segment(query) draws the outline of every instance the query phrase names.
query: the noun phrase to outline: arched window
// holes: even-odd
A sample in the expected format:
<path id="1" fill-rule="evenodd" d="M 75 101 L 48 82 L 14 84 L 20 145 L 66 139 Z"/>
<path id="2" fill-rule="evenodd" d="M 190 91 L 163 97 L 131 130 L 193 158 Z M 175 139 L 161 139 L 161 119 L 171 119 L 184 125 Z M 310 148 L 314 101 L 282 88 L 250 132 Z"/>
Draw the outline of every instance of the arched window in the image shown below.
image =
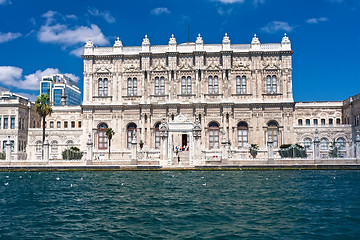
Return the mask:
<path id="1" fill-rule="evenodd" d="M 277 122 L 274 121 L 270 121 L 268 124 L 268 141 L 272 141 L 275 148 L 278 147 L 278 126 Z"/>
<path id="2" fill-rule="evenodd" d="M 241 94 L 241 80 L 240 76 L 236 76 L 236 94 Z"/>
<path id="3" fill-rule="evenodd" d="M 277 91 L 277 80 L 275 75 L 273 75 L 272 78 L 272 93 L 276 93 Z"/>
<path id="4" fill-rule="evenodd" d="M 339 150 L 345 150 L 345 139 L 341 137 L 337 139 L 337 143 L 336 144 Z"/>
<path id="5" fill-rule="evenodd" d="M 133 91 L 132 90 L 132 79 L 130 78 L 128 78 L 128 95 L 131 96 Z"/>
<path id="6" fill-rule="evenodd" d="M 241 94 L 246 94 L 246 76 L 242 76 L 241 85 Z"/>
<path id="7" fill-rule="evenodd" d="M 269 75 L 268 74 L 266 81 L 266 86 L 267 92 L 268 94 L 272 94 L 277 93 L 277 78 L 274 74 L 272 77 Z"/>
<path id="8" fill-rule="evenodd" d="M 191 94 L 191 78 L 189 75 L 187 78 L 184 76 L 180 79 L 182 79 L 181 84 L 181 93 L 184 94 Z"/>
<path id="9" fill-rule="evenodd" d="M 104 80 L 103 92 L 103 96 L 108 96 L 108 80 L 106 77 Z"/>
<path id="10" fill-rule="evenodd" d="M 127 145 L 130 150 L 131 146 L 131 143 L 136 133 L 136 131 L 137 125 L 134 123 L 130 123 L 127 128 Z"/>
<path id="11" fill-rule="evenodd" d="M 320 142 L 320 149 L 323 150 L 328 150 L 328 140 L 326 138 L 322 138 Z"/>
<path id="12" fill-rule="evenodd" d="M 98 127 L 98 149 L 107 149 L 107 144 L 108 140 L 106 134 L 107 128 L 108 128 L 107 124 L 103 123 L 101 123 Z"/>
<path id="13" fill-rule="evenodd" d="M 51 142 L 51 153 L 54 154 L 58 153 L 58 142 L 55 140 Z"/>
<path id="14" fill-rule="evenodd" d="M 128 78 L 128 96 L 136 96 L 137 94 L 137 78 Z"/>
<path id="15" fill-rule="evenodd" d="M 155 94 L 158 95 L 159 93 L 159 77 L 155 77 Z"/>
<path id="16" fill-rule="evenodd" d="M 35 144 L 35 149 L 36 147 L 35 151 L 36 149 L 36 153 L 41 153 L 42 151 L 42 141 L 37 141 Z"/>
<path id="17" fill-rule="evenodd" d="M 186 94 L 186 77 L 184 76 L 182 77 L 181 86 L 181 92 L 182 94 Z"/>
<path id="18" fill-rule="evenodd" d="M 159 129 L 160 123 L 157 123 L 155 126 L 155 148 L 158 149 L 160 148 L 160 143 L 161 145 L 160 138 L 161 140 L 160 136 L 160 132 Z"/>
<path id="19" fill-rule="evenodd" d="M 219 141 L 219 125 L 215 122 L 211 122 L 209 125 L 209 148 L 211 149 L 215 147 L 218 147 Z"/>
<path id="20" fill-rule="evenodd" d="M 165 79 L 166 78 L 162 77 L 160 79 L 160 94 L 163 94 L 161 95 L 165 94 Z"/>
<path id="21" fill-rule="evenodd" d="M 238 148 L 243 148 L 247 146 L 248 138 L 248 126 L 246 122 L 239 122 L 237 126 L 238 132 Z"/>
<path id="22" fill-rule="evenodd" d="M 218 83 L 218 76 L 213 76 L 215 77 L 209 76 L 208 80 L 209 94 L 218 94 L 219 90 Z"/>
<path id="23" fill-rule="evenodd" d="M 305 138 L 304 141 L 304 146 L 306 150 L 311 150 L 311 139 L 309 138 Z"/>
<path id="24" fill-rule="evenodd" d="M 192 90 L 191 92 L 191 78 L 189 75 L 187 78 L 187 94 L 191 94 Z"/>
<path id="25" fill-rule="evenodd" d="M 98 81 L 98 94 L 99 96 L 103 96 L 103 83 L 102 78 L 99 78 Z"/>
<path id="26" fill-rule="evenodd" d="M 207 93 L 212 94 L 213 92 L 213 81 L 212 76 L 209 76 L 208 81 L 208 88 L 209 92 Z"/>

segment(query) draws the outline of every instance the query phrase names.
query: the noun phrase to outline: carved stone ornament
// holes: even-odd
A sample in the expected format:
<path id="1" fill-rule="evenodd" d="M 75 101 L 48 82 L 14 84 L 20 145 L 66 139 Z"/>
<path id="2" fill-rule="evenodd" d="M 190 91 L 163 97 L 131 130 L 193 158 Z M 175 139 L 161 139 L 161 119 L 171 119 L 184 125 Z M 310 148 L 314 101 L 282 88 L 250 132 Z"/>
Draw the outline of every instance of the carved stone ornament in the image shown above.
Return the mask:
<path id="1" fill-rule="evenodd" d="M 178 69 L 181 70 L 194 70 L 194 69 L 190 64 L 189 62 L 186 62 L 179 64 Z"/>
<path id="2" fill-rule="evenodd" d="M 202 129 L 198 116 L 195 120 L 193 130 L 193 134 L 195 138 L 200 138 L 201 136 L 201 131 Z"/>
<path id="3" fill-rule="evenodd" d="M 211 62 L 206 68 L 206 70 L 221 70 L 221 68 L 217 65 L 219 64 L 214 63 L 216 62 Z"/>
<path id="4" fill-rule="evenodd" d="M 233 69 L 236 70 L 250 70 L 250 62 L 248 61 L 244 61 L 240 62 L 237 62 L 233 65 Z"/>
<path id="5" fill-rule="evenodd" d="M 153 66 L 152 70 L 155 71 L 167 71 L 167 69 L 164 65 L 159 62 L 158 62 Z"/>
<path id="6" fill-rule="evenodd" d="M 160 135 L 163 139 L 164 138 L 168 136 L 168 133 L 169 129 L 168 124 L 166 120 L 166 118 L 162 118 L 162 119 L 161 123 L 159 127 Z"/>
<path id="7" fill-rule="evenodd" d="M 265 61 L 261 64 L 264 66 L 264 69 L 275 70 L 280 69 L 280 62 L 278 61 L 274 61 L 276 62 L 272 61 L 266 62 Z"/>
<path id="8" fill-rule="evenodd" d="M 179 114 L 174 118 L 174 122 L 181 123 L 186 123 L 190 122 L 184 115 L 180 113 L 181 114 Z"/>
<path id="9" fill-rule="evenodd" d="M 107 73 L 111 71 L 110 69 L 112 68 L 112 65 L 99 65 L 95 67 L 95 72 L 100 73 Z"/>
<path id="10" fill-rule="evenodd" d="M 138 71 L 141 69 L 139 67 L 132 64 L 129 66 L 125 66 L 124 69 L 127 73 L 128 72 Z"/>

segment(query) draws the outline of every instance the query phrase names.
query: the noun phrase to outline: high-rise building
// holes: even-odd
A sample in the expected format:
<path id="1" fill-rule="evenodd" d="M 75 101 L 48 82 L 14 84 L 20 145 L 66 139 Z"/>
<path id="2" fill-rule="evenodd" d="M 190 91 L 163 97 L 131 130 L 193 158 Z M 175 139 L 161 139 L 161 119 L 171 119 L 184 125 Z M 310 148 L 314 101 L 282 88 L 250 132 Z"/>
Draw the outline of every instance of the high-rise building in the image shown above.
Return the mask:
<path id="1" fill-rule="evenodd" d="M 62 105 L 61 100 L 65 101 L 64 105 L 81 105 L 81 93 L 75 81 L 74 81 L 65 75 L 61 74 L 55 74 L 48 76 L 43 76 L 40 85 L 40 94 L 48 94 L 52 103 L 53 101 L 54 105 Z"/>

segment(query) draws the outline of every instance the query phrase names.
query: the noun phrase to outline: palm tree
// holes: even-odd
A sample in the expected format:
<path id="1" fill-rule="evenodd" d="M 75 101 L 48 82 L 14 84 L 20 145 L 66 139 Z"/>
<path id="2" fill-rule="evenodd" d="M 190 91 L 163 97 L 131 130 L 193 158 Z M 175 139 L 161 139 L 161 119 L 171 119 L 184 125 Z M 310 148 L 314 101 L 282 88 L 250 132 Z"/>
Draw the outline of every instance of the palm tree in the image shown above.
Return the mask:
<path id="1" fill-rule="evenodd" d="M 42 95 L 38 96 L 35 102 L 35 111 L 42 119 L 43 125 L 43 133 L 42 142 L 44 145 L 45 137 L 45 120 L 46 116 L 51 115 L 52 111 L 50 99 L 48 95 L 49 94 L 40 94 Z"/>
<path id="2" fill-rule="evenodd" d="M 110 152 L 111 144 L 111 140 L 113 136 L 114 134 L 115 136 L 115 133 L 112 128 L 108 128 L 106 131 L 106 135 L 109 141 L 109 160 L 110 158 Z"/>

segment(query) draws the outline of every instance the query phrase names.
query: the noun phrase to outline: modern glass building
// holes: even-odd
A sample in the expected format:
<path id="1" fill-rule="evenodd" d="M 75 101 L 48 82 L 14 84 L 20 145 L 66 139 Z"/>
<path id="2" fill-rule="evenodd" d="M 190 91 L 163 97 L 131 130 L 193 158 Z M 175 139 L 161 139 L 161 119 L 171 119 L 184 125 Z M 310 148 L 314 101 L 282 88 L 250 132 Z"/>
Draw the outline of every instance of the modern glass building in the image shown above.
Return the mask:
<path id="1" fill-rule="evenodd" d="M 56 74 L 49 76 L 43 76 L 40 85 L 40 94 L 48 94 L 52 103 L 53 101 L 54 105 L 61 105 L 61 100 L 62 96 L 66 96 L 66 101 L 65 105 L 81 105 L 81 93 L 75 81 L 74 81 L 65 75 L 61 74 Z"/>

